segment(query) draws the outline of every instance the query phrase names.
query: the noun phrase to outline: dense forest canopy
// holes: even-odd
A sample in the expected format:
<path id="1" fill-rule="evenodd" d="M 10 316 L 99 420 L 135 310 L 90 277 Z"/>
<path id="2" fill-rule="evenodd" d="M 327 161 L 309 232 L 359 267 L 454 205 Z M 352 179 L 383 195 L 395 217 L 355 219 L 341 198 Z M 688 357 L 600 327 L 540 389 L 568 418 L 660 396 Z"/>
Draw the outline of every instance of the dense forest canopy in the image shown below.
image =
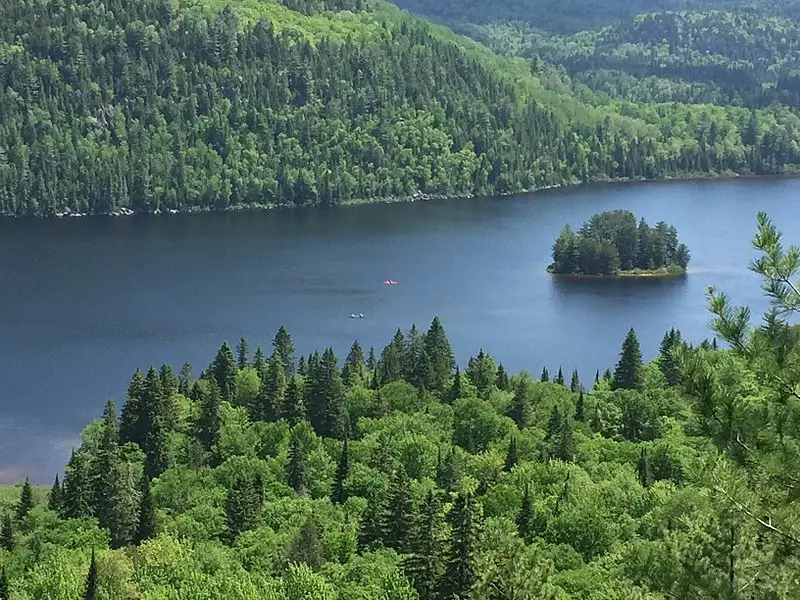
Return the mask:
<path id="1" fill-rule="evenodd" d="M 399 331 L 380 353 L 354 343 L 342 364 L 331 350 L 298 355 L 288 331 L 281 327 L 269 346 L 222 345 L 212 363 L 196 376 L 188 363 L 176 373 L 169 365 L 133 373 L 121 411 L 109 400 L 101 418 L 87 426 L 66 468 L 47 493 L 26 485 L 0 493 L 0 596 L 14 600 L 99 598 L 156 600 L 353 599 L 430 600 L 513 598 L 522 600 L 706 598 L 772 600 L 800 595 L 800 508 L 798 504 L 800 348 L 789 321 L 800 305 L 797 289 L 800 249 L 784 248 L 773 224 L 762 214 L 754 242 L 761 256 L 753 265 L 773 303 L 763 326 L 751 327 L 747 310 L 731 306 L 725 294 L 709 290 L 713 330 L 731 349 L 718 349 L 715 339 L 692 347 L 675 328 L 664 335 L 658 357 L 645 365 L 634 329 L 624 337 L 617 366 L 601 375 L 543 369 L 540 377 L 511 372 L 482 349 L 460 371 L 439 318 L 426 330 Z"/>
<path id="2" fill-rule="evenodd" d="M 576 232 L 568 225 L 564 226 L 553 246 L 553 263 L 547 268 L 550 272 L 558 274 L 595 275 L 617 275 L 622 272 L 676 274 L 685 273 L 691 255 L 685 245 L 679 242 L 676 228 L 662 221 L 651 228 L 642 217 L 638 222 L 633 212 L 620 210 L 595 214 Z"/>
<path id="3" fill-rule="evenodd" d="M 158 0 L 61 2 L 54 0 L 35 3 L 13 0 L 6 4 L 0 27 L 0 214 L 22 215 L 180 210 L 283 205 L 330 205 L 359 200 L 402 198 L 422 192 L 444 194 L 491 194 L 615 178 L 653 178 L 702 173 L 780 173 L 800 169 L 800 116 L 793 110 L 779 106 L 757 111 L 671 103 L 662 105 L 585 102 L 568 88 L 553 90 L 529 63 L 496 57 L 481 46 L 382 4 L 347 0 L 225 3 L 211 0 L 174 4 Z"/>

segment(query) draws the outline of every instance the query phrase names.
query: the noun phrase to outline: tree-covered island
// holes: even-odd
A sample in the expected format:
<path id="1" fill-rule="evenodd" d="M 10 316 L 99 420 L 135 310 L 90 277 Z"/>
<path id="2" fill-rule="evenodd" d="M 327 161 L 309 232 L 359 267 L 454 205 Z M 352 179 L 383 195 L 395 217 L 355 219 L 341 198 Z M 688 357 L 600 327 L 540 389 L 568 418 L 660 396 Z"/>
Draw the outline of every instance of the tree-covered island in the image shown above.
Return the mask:
<path id="1" fill-rule="evenodd" d="M 639 222 L 631 211 L 617 210 L 594 214 L 576 233 L 569 225 L 565 225 L 553 246 L 553 261 L 547 270 L 554 274 L 589 276 L 665 276 L 685 274 L 690 258 L 689 248 L 679 242 L 676 228 L 663 221 L 651 228 L 643 218 Z"/>

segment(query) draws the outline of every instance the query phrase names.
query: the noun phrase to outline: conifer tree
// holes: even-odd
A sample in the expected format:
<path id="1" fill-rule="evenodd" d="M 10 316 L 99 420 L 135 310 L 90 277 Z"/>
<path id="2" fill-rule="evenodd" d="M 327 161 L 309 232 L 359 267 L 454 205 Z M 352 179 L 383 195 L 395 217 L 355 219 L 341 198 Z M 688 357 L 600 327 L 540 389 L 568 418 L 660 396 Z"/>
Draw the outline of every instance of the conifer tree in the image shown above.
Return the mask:
<path id="1" fill-rule="evenodd" d="M 120 443 L 124 444 L 131 441 L 143 446 L 143 438 L 140 434 L 140 430 L 138 421 L 141 411 L 141 406 L 144 389 L 144 379 L 142 375 L 141 370 L 137 369 L 134 373 L 129 384 L 121 415 L 120 430 Z"/>
<path id="2" fill-rule="evenodd" d="M 652 486 L 653 482 L 653 476 L 649 464 L 647 456 L 646 449 L 642 448 L 637 468 L 639 481 L 644 488 L 648 488 Z"/>
<path id="3" fill-rule="evenodd" d="M 581 390 L 576 403 L 575 420 L 581 422 L 585 422 L 584 405 L 584 395 L 583 390 Z"/>
<path id="4" fill-rule="evenodd" d="M 446 600 L 457 598 L 468 598 L 477 578 L 475 556 L 480 529 L 480 513 L 471 494 L 467 493 L 457 495 L 450 515 L 451 531 L 447 563 L 441 586 L 441 597 Z"/>
<path id="5" fill-rule="evenodd" d="M 495 384 L 498 389 L 504 391 L 508 391 L 509 387 L 509 380 L 508 375 L 503 366 L 501 362 L 497 368 L 496 375 L 496 380 Z"/>
<path id="6" fill-rule="evenodd" d="M 300 428 L 295 427 L 292 432 L 289 448 L 289 460 L 286 473 L 288 485 L 298 492 L 302 493 L 306 489 L 307 481 L 306 448 L 300 434 Z"/>
<path id="7" fill-rule="evenodd" d="M 84 591 L 83 600 L 99 600 L 97 573 L 97 568 L 94 548 L 92 551 L 90 565 L 85 584 Z"/>
<path id="8" fill-rule="evenodd" d="M 504 471 L 509 472 L 518 464 L 517 445 L 515 437 L 512 437 L 509 443 L 509 446 L 505 460 L 504 467 Z"/>
<path id="9" fill-rule="evenodd" d="M 90 458 L 85 450 L 79 448 L 77 452 L 73 450 L 69 461 L 65 469 L 63 492 L 62 516 L 66 518 L 79 518 L 93 516 L 93 494 Z"/>
<path id="10" fill-rule="evenodd" d="M 237 366 L 240 370 L 245 368 L 249 366 L 249 349 L 247 340 L 243 336 L 238 343 L 236 348 L 237 354 Z"/>
<path id="11" fill-rule="evenodd" d="M 267 376 L 267 359 L 261 345 L 259 345 L 254 353 L 252 366 L 262 382 L 266 380 Z"/>
<path id="12" fill-rule="evenodd" d="M 0 571 L 0 600 L 10 600 L 10 593 L 8 579 L 5 564 Z"/>
<path id="13" fill-rule="evenodd" d="M 365 360 L 363 350 L 358 341 L 354 341 L 346 358 L 344 366 L 342 370 L 342 378 L 345 385 L 349 386 L 358 385 L 367 380 L 367 374 Z"/>
<path id="14" fill-rule="evenodd" d="M 163 394 L 165 397 L 169 397 L 178 391 L 179 383 L 179 379 L 175 375 L 170 364 L 162 364 L 162 365 L 159 371 L 159 378 Z"/>
<path id="15" fill-rule="evenodd" d="M 235 397 L 236 376 L 237 368 L 233 353 L 227 342 L 224 342 L 219 349 L 213 363 L 210 368 L 210 372 L 219 387 L 222 399 L 228 401 L 232 401 Z"/>
<path id="16" fill-rule="evenodd" d="M 424 338 L 425 351 L 430 361 L 431 373 L 430 389 L 441 393 L 447 392 L 447 386 L 455 365 L 454 355 L 445 331 L 438 316 L 435 316 Z"/>
<path id="17" fill-rule="evenodd" d="M 13 551 L 14 545 L 13 529 L 12 520 L 10 514 L 6 513 L 3 518 L 2 529 L 0 532 L 0 536 L 3 548 L 9 552 Z"/>
<path id="18" fill-rule="evenodd" d="M 321 537 L 321 528 L 317 518 L 312 515 L 304 523 L 293 540 L 289 554 L 289 560 L 294 563 L 303 563 L 309 566 L 312 571 L 317 571 L 322 567 L 325 562 L 325 555 Z"/>
<path id="19" fill-rule="evenodd" d="M 563 419 L 558 407 L 554 407 L 551 412 L 550 418 L 549 418 L 546 431 L 546 441 L 551 442 L 558 438 L 559 435 L 563 426 Z"/>
<path id="20" fill-rule="evenodd" d="M 492 358 L 481 349 L 477 356 L 469 359 L 466 374 L 471 383 L 474 385 L 480 397 L 485 399 L 492 387 L 495 381 L 495 368 Z"/>
<path id="21" fill-rule="evenodd" d="M 380 381 L 382 385 L 396 381 L 405 377 L 408 371 L 408 364 L 407 345 L 405 337 L 398 327 L 391 342 L 383 349 L 378 365 L 378 369 Z"/>
<path id="22" fill-rule="evenodd" d="M 25 519 L 34 505 L 34 501 L 32 489 L 29 479 L 27 476 L 22 487 L 19 500 L 16 509 L 16 518 L 20 521 Z"/>
<path id="23" fill-rule="evenodd" d="M 167 446 L 167 436 L 166 425 L 163 418 L 157 417 L 154 421 L 148 434 L 146 443 L 147 447 L 145 462 L 145 470 L 147 474 L 151 479 L 159 476 L 169 468 L 169 458 Z"/>
<path id="24" fill-rule="evenodd" d="M 533 502 L 531 497 L 529 485 L 526 483 L 520 509 L 516 518 L 517 529 L 520 537 L 528 543 L 532 541 L 534 533 L 533 529 L 534 525 L 534 511 Z"/>
<path id="25" fill-rule="evenodd" d="M 374 372 L 377 367 L 377 360 L 375 350 L 373 346 L 370 346 L 366 363 L 367 368 L 370 372 Z"/>
<path id="26" fill-rule="evenodd" d="M 190 363 L 186 362 L 181 367 L 178 377 L 178 393 L 188 397 L 192 385 L 194 380 L 194 374 Z"/>
<path id="27" fill-rule="evenodd" d="M 56 474 L 54 483 L 48 495 L 48 509 L 57 513 L 61 511 L 63 500 L 62 490 L 58 474 Z"/>
<path id="28" fill-rule="evenodd" d="M 141 497 L 138 514 L 138 520 L 134 542 L 137 545 L 156 536 L 156 531 L 155 511 L 150 490 L 150 481 L 145 473 L 142 478 L 141 487 Z"/>
<path id="29" fill-rule="evenodd" d="M 405 470 L 401 465 L 394 474 L 389 488 L 385 510 L 383 516 L 383 530 L 386 534 L 384 541 L 387 546 L 402 554 L 410 553 L 412 549 L 412 537 L 414 524 L 416 516 L 415 509 L 408 478 Z"/>
<path id="30" fill-rule="evenodd" d="M 540 381 L 544 383 L 548 383 L 550 382 L 550 378 L 548 370 L 546 367 L 543 367 L 542 372 L 540 377 Z"/>
<path id="31" fill-rule="evenodd" d="M 298 362 L 297 373 L 302 376 L 306 375 L 307 369 L 306 361 L 305 356 L 301 354 Z"/>
<path id="32" fill-rule="evenodd" d="M 116 417 L 116 408 L 113 400 L 108 400 L 104 409 L 100 439 L 91 470 L 91 479 L 93 483 L 91 502 L 100 527 L 111 528 L 111 516 L 115 499 L 114 494 L 120 460 L 118 423 Z"/>
<path id="33" fill-rule="evenodd" d="M 570 462 L 574 459 L 574 455 L 576 450 L 576 445 L 573 434 L 572 426 L 568 418 L 563 419 L 561 430 L 556 447 L 555 456 L 554 457 L 566 462 Z"/>
<path id="34" fill-rule="evenodd" d="M 286 374 L 280 354 L 275 350 L 268 361 L 266 377 L 262 384 L 260 392 L 257 400 L 259 407 L 257 418 L 267 421 L 275 421 L 281 416 L 286 402 L 286 393 L 287 385 Z"/>
<path id="35" fill-rule="evenodd" d="M 345 437 L 339 459 L 332 489 L 330 496 L 332 502 L 336 504 L 343 504 L 347 498 L 346 491 L 344 487 L 344 483 L 349 473 L 348 441 L 347 437 Z"/>
<path id="36" fill-rule="evenodd" d="M 263 508 L 264 498 L 263 482 L 259 474 L 253 477 L 240 476 L 236 479 L 228 492 L 225 507 L 227 526 L 226 535 L 229 543 L 233 543 L 242 532 L 253 529 L 257 524 Z"/>
<path id="37" fill-rule="evenodd" d="M 614 374 L 612 387 L 615 389 L 642 389 L 644 380 L 644 368 L 639 343 L 634 330 L 631 328 L 627 334 L 622 346 L 619 362 L 617 364 Z"/>
<path id="38" fill-rule="evenodd" d="M 443 460 L 437 465 L 436 476 L 436 483 L 438 487 L 449 493 L 453 490 L 459 478 L 459 472 L 456 454 L 454 449 L 451 449 Z"/>
<path id="39" fill-rule="evenodd" d="M 599 383 L 600 377 L 599 369 L 595 372 L 594 383 L 596 385 Z"/>
<path id="40" fill-rule="evenodd" d="M 507 415 L 513 420 L 519 429 L 524 429 L 528 424 L 530 409 L 525 381 L 521 380 L 517 384 L 515 391 L 514 397 L 508 409 Z"/>
<path id="41" fill-rule="evenodd" d="M 291 337 L 287 329 L 282 325 L 278 330 L 273 340 L 273 348 L 278 351 L 282 361 L 286 375 L 291 378 L 295 373 L 295 348 Z"/>
<path id="42" fill-rule="evenodd" d="M 374 548 L 380 545 L 385 535 L 382 529 L 383 525 L 383 507 L 381 501 L 373 495 L 368 500 L 360 522 L 358 540 L 358 548 L 361 553 L 367 550 Z"/>
<path id="43" fill-rule="evenodd" d="M 613 378 L 612 373 L 610 369 L 606 369 L 603 375 L 603 379 L 609 382 L 613 382 Z"/>
<path id="44" fill-rule="evenodd" d="M 448 399 L 450 403 L 454 403 L 454 402 L 462 397 L 462 383 L 460 371 L 458 365 L 455 368 L 455 373 L 453 383 L 449 391 L 447 400 Z"/>
<path id="45" fill-rule="evenodd" d="M 200 401 L 201 407 L 199 418 L 196 425 L 198 439 L 206 450 L 210 450 L 217 442 L 219 438 L 221 423 L 220 405 L 221 401 L 221 392 L 215 380 L 207 381 L 207 385 L 202 389 Z"/>
<path id="46" fill-rule="evenodd" d="M 294 425 L 306 419 L 306 410 L 303 397 L 303 392 L 299 385 L 297 377 L 291 377 L 288 381 L 285 396 L 285 402 L 282 411 L 282 415 L 290 425 Z"/>
<path id="47" fill-rule="evenodd" d="M 681 346 L 682 342 L 680 330 L 672 329 L 666 333 L 661 343 L 658 364 L 668 386 L 673 387 L 680 385 L 681 381 L 681 375 L 679 359 L 675 352 L 677 348 Z"/>
<path id="48" fill-rule="evenodd" d="M 582 391 L 582 387 L 579 378 L 577 369 L 572 371 L 570 387 L 571 392 L 576 393 Z"/>
<path id="49" fill-rule="evenodd" d="M 437 494 L 432 489 L 427 495 L 420 515 L 415 524 L 414 532 L 411 538 L 411 554 L 404 563 L 405 569 L 419 595 L 420 600 L 435 600 L 438 596 L 439 583 L 443 573 L 443 565 L 442 560 L 444 555 L 443 542 L 441 535 L 442 526 L 441 505 Z"/>
<path id="50" fill-rule="evenodd" d="M 318 436 L 340 438 L 344 435 L 345 425 L 344 388 L 337 365 L 337 360 L 332 348 L 328 348 L 323 354 L 318 366 L 309 372 L 309 381 L 310 389 L 308 409 L 309 418 Z"/>
<path id="51" fill-rule="evenodd" d="M 556 376 L 553 382 L 559 385 L 565 385 L 565 381 L 562 369 L 559 365 L 559 368 Z"/>

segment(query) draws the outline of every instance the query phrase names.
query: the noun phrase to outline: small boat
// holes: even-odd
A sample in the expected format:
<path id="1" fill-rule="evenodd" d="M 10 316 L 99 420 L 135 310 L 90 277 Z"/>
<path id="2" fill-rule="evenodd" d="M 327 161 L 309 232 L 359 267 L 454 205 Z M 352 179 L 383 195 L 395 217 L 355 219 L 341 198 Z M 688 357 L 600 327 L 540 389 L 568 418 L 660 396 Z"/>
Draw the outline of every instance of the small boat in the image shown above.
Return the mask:
<path id="1" fill-rule="evenodd" d="M 362 319 L 364 318 L 364 314 L 362 313 L 357 314 L 353 313 L 354 314 L 351 314 L 349 318 L 352 319 Z"/>
<path id="2" fill-rule="evenodd" d="M 393 280 L 386 280 L 382 283 L 385 285 L 397 285 L 398 282 Z"/>

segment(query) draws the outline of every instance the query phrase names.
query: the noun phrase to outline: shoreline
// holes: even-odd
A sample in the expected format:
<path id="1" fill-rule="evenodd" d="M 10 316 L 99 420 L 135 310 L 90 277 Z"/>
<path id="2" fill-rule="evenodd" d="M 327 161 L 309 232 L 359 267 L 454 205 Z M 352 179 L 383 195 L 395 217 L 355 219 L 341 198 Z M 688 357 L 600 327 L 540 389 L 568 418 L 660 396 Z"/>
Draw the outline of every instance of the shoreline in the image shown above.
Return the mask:
<path id="1" fill-rule="evenodd" d="M 633 272 L 620 272 L 614 275 L 601 275 L 589 274 L 567 273 L 557 273 L 547 270 L 547 272 L 550 276 L 563 279 L 586 280 L 609 280 L 632 279 L 660 279 L 686 277 L 688 274 L 688 270 L 679 273 L 661 272 L 631 273 Z"/>
<path id="2" fill-rule="evenodd" d="M 428 193 L 418 191 L 405 196 L 392 196 L 381 198 L 349 200 L 336 205 L 318 205 L 304 206 L 254 203 L 234 205 L 219 210 L 209 207 L 192 207 L 138 212 L 126 207 L 111 212 L 101 213 L 76 213 L 65 211 L 48 216 L 40 215 L 21 215 L 0 213 L 0 219 L 34 219 L 48 220 L 70 218 L 101 217 L 126 217 L 148 215 L 156 216 L 213 213 L 219 214 L 247 212 L 260 212 L 283 209 L 314 208 L 332 209 L 355 206 L 423 202 L 453 199 L 463 199 L 516 196 L 534 194 L 545 191 L 572 188 L 583 186 L 600 186 L 641 183 L 650 184 L 743 179 L 800 179 L 800 172 L 792 172 L 773 174 L 759 174 L 726 172 L 725 173 L 690 174 L 674 177 L 669 176 L 656 179 L 638 178 L 605 178 L 569 183 L 540 186 L 518 191 L 492 194 L 487 196 L 466 192 L 451 194 L 432 192 Z M 635 274 L 612 276 L 591 276 L 594 277 L 638 277 Z M 637 275 L 641 277 L 654 275 Z"/>

